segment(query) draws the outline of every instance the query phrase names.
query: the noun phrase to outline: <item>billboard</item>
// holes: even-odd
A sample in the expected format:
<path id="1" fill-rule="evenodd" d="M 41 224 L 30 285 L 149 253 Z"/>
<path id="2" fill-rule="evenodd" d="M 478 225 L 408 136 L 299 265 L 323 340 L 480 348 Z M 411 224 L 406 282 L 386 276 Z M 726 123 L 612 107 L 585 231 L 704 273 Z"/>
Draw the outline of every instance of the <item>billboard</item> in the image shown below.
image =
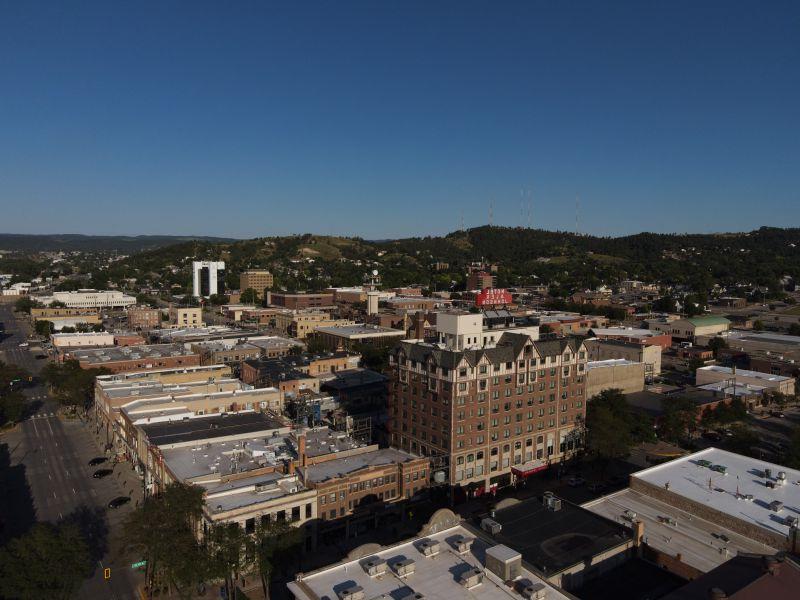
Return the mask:
<path id="1" fill-rule="evenodd" d="M 475 302 L 476 306 L 480 307 L 491 306 L 504 306 L 512 303 L 512 296 L 506 289 L 484 288 L 477 296 Z"/>

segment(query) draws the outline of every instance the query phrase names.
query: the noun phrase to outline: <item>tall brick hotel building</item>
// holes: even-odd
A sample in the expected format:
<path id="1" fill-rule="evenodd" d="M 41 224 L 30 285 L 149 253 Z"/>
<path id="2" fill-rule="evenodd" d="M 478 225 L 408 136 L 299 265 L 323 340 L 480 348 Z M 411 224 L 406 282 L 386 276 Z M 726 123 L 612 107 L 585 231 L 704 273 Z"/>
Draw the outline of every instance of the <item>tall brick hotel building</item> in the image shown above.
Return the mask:
<path id="1" fill-rule="evenodd" d="M 479 493 L 540 471 L 570 456 L 581 444 L 584 429 L 587 350 L 579 338 L 538 339 L 538 326 L 519 326 L 511 318 L 500 324 L 488 324 L 484 315 L 450 312 L 437 314 L 437 340 L 403 340 L 392 352 L 390 359 L 389 425 L 392 445 L 412 453 L 432 457 L 434 478 Z"/>

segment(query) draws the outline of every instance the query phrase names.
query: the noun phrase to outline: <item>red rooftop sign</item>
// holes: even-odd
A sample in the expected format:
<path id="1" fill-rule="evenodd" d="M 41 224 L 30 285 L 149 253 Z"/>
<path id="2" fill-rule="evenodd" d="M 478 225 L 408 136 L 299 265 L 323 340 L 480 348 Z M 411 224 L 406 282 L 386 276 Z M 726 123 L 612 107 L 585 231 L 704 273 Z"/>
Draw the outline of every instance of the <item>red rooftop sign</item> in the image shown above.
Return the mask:
<path id="1" fill-rule="evenodd" d="M 488 306 L 508 305 L 512 303 L 512 295 L 505 289 L 485 288 L 477 295 L 475 303 L 477 307 Z"/>

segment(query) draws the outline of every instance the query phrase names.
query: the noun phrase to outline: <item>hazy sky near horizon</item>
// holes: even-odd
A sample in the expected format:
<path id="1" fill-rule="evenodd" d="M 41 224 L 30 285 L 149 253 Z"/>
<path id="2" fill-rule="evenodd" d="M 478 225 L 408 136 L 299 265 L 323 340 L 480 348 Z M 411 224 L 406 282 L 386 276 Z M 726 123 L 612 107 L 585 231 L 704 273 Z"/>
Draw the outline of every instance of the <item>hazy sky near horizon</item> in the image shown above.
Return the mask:
<path id="1" fill-rule="evenodd" d="M 530 197 L 533 227 L 574 230 L 576 196 L 580 196 L 580 231 L 602 236 L 642 231 L 726 231 L 800 225 L 800 2 L 704 1 L 449 2 L 445 1 L 295 2 L 238 1 L 36 2 L 0 2 L 0 233 L 170 234 L 245 237 L 308 232 L 382 238 L 444 233 L 465 226 L 486 224 L 490 200 L 494 199 L 494 224 L 527 225 Z"/>

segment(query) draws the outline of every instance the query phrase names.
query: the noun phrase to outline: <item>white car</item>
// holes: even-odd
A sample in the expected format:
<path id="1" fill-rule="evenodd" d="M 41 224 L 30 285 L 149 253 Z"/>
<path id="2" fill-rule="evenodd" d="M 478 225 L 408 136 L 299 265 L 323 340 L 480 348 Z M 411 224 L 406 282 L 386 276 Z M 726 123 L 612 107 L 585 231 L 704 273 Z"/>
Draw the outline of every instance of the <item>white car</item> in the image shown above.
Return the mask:
<path id="1" fill-rule="evenodd" d="M 30 345 L 26 342 L 23 342 L 19 344 L 19 347 L 27 347 Z"/>

